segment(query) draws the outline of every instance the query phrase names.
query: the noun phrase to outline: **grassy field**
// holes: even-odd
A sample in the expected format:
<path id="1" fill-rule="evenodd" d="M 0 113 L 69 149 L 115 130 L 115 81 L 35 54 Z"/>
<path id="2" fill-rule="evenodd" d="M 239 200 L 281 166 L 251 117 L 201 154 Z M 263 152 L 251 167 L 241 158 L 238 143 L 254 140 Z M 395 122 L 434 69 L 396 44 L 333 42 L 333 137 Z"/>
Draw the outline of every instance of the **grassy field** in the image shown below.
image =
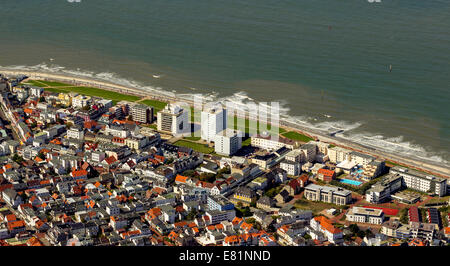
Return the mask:
<path id="1" fill-rule="evenodd" d="M 190 141 L 198 141 L 202 138 L 198 137 L 195 137 L 191 135 L 192 136 L 182 138 Z"/>
<path id="2" fill-rule="evenodd" d="M 191 148 L 196 151 L 204 153 L 209 154 L 214 152 L 214 149 L 203 144 L 196 143 L 186 140 L 179 140 L 175 142 L 174 145 L 179 146 Z"/>
<path id="3" fill-rule="evenodd" d="M 312 140 L 314 140 L 313 139 L 305 135 L 292 131 L 291 131 L 281 134 L 281 135 L 289 139 L 296 140 L 294 141 L 308 142 Z"/>
<path id="4" fill-rule="evenodd" d="M 148 100 L 144 100 L 140 103 L 142 103 L 146 105 L 150 106 L 154 108 L 154 113 L 158 112 L 163 109 L 168 104 L 165 102 L 163 102 L 155 100 L 151 100 L 147 99 Z"/>
<path id="5" fill-rule="evenodd" d="M 329 203 L 323 202 L 309 201 L 305 199 L 298 199 L 294 204 L 295 207 L 299 209 L 307 210 L 311 210 L 315 214 L 319 213 L 324 210 L 332 208 L 339 209 L 343 208 L 345 206 L 341 206 Z"/>
<path id="6" fill-rule="evenodd" d="M 439 203 L 448 202 L 450 200 L 450 196 L 445 196 L 443 197 L 434 197 L 427 202 L 427 204 L 432 203 Z M 414 192 L 416 192 L 415 190 Z"/>
<path id="7" fill-rule="evenodd" d="M 248 138 L 242 141 L 242 147 L 248 146 L 251 145 L 251 138 Z"/>

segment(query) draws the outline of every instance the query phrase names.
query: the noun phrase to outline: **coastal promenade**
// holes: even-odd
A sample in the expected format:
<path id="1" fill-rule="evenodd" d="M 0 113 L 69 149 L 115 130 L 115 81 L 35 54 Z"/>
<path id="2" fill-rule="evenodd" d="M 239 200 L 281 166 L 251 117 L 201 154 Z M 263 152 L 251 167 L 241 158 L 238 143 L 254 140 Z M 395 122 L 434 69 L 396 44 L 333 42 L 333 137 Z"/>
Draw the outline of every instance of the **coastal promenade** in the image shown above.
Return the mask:
<path id="1" fill-rule="evenodd" d="M 408 157 L 390 153 L 377 149 L 359 144 L 339 137 L 330 137 L 327 132 L 323 132 L 294 124 L 285 121 L 281 121 L 281 127 L 289 131 L 296 131 L 318 140 L 338 146 L 365 153 L 379 158 L 384 159 L 413 168 L 435 175 L 450 179 L 450 166 L 437 163 L 425 162 L 419 158 Z M 0 69 L 0 73 L 13 76 L 24 75 L 31 79 L 63 82 L 77 86 L 93 87 L 146 98 L 171 103 L 179 101 L 187 102 L 191 107 L 195 104 L 192 100 L 184 98 L 178 98 L 165 95 L 157 91 L 146 91 L 136 88 L 132 88 L 125 86 L 104 81 L 98 79 L 81 77 L 68 74 L 61 75 L 61 74 L 38 72 L 22 70 L 16 70 Z"/>

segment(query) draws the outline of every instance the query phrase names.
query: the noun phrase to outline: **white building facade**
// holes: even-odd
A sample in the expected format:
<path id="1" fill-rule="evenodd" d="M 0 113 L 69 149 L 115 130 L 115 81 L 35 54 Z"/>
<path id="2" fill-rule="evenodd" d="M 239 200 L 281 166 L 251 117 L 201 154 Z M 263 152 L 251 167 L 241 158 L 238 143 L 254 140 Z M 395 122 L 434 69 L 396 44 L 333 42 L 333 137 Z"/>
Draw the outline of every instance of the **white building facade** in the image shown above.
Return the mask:
<path id="1" fill-rule="evenodd" d="M 201 111 L 201 139 L 205 140 L 209 142 L 214 142 L 217 134 L 227 128 L 227 121 L 226 110 L 222 108 L 209 108 Z"/>

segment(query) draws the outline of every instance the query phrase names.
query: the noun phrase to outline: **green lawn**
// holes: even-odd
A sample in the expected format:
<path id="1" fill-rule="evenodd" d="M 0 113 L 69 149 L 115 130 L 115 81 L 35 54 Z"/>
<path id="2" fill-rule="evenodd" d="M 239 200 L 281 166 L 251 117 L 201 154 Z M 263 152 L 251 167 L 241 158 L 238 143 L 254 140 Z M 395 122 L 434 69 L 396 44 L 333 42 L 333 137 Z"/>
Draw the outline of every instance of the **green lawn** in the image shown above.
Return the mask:
<path id="1" fill-rule="evenodd" d="M 58 88 L 45 88 L 44 90 L 46 91 L 58 93 L 67 93 L 71 91 L 64 90 L 63 88 L 56 89 Z"/>
<path id="2" fill-rule="evenodd" d="M 190 137 L 186 137 L 182 138 L 190 141 L 198 141 L 202 138 L 198 137 L 195 137 L 191 135 Z"/>
<path id="3" fill-rule="evenodd" d="M 313 139 L 305 135 L 299 133 L 297 132 L 291 131 L 289 132 L 283 133 L 282 136 L 286 137 L 286 138 L 298 141 L 304 142 L 308 142 L 315 139 Z"/>
<path id="4" fill-rule="evenodd" d="M 144 100 L 140 103 L 142 103 L 149 106 L 153 107 L 155 113 L 160 111 L 160 110 L 164 109 L 164 107 L 168 104 L 165 102 L 163 102 L 155 100 L 150 100 L 146 99 L 148 100 Z"/>
<path id="5" fill-rule="evenodd" d="M 323 210 L 332 208 L 339 209 L 343 208 L 345 206 L 341 206 L 334 204 L 324 202 L 314 201 L 309 201 L 303 198 L 298 200 L 294 203 L 295 208 L 306 210 L 311 210 L 315 214 L 317 214 Z"/>
<path id="6" fill-rule="evenodd" d="M 190 141 L 184 140 L 179 140 L 175 142 L 174 145 L 179 146 L 191 148 L 196 151 L 204 153 L 209 154 L 214 152 L 214 149 L 203 144 L 195 143 Z"/>
<path id="7" fill-rule="evenodd" d="M 242 142 L 242 147 L 248 146 L 251 145 L 251 138 L 248 138 L 243 141 Z"/>
<path id="8" fill-rule="evenodd" d="M 113 101 L 113 104 L 116 104 L 117 102 L 125 100 L 126 101 L 134 102 L 140 99 L 138 96 L 126 95 L 111 91 L 96 88 L 86 87 L 73 87 L 57 88 L 53 87 L 55 88 L 45 88 L 46 91 L 49 91 L 59 93 L 65 93 L 74 92 L 85 95 L 90 96 L 98 97 L 106 99 L 109 99 Z"/>

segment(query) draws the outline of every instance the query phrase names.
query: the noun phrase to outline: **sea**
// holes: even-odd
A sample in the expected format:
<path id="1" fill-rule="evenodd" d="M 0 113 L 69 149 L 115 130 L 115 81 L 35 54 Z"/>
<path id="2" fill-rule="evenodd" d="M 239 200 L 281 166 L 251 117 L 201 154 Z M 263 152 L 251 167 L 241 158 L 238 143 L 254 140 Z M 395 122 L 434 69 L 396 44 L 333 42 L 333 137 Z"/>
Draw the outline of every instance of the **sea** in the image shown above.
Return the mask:
<path id="1" fill-rule="evenodd" d="M 279 102 L 281 107 L 281 117 L 296 124 L 329 132 L 344 130 L 339 136 L 367 146 L 379 148 L 402 155 L 418 157 L 450 166 L 450 1 L 446 0 L 242 0 L 21 0 L 11 1 L 1 0 L 0 37 L 0 68 L 32 70 L 97 78 L 145 90 L 157 90 L 179 95 L 201 94 L 214 99 L 230 99 L 234 101 Z"/>

